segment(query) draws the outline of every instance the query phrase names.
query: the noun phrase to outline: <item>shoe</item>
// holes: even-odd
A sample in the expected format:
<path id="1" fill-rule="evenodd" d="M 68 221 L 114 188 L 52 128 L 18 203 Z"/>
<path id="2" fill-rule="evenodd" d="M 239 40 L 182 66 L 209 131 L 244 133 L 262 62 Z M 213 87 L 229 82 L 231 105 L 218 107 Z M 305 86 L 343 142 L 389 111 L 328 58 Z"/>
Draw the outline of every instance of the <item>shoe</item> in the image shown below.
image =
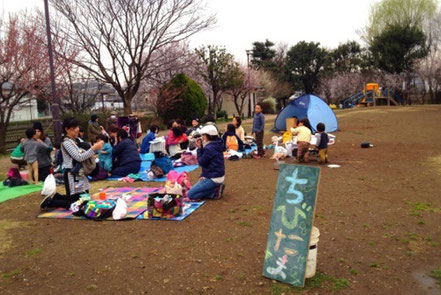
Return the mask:
<path id="1" fill-rule="evenodd" d="M 215 191 L 213 198 L 213 200 L 218 200 L 222 198 L 223 192 L 225 188 L 225 184 L 221 184 L 223 185 L 218 186 Z"/>
<path id="2" fill-rule="evenodd" d="M 257 154 L 252 157 L 255 159 L 261 159 L 264 157 L 259 155 L 257 155 Z"/>
<path id="3" fill-rule="evenodd" d="M 42 201 L 40 204 L 40 210 L 43 211 L 47 211 L 48 207 L 48 206 L 52 200 L 52 199 L 55 194 L 54 192 L 54 194 L 46 196 Z"/>

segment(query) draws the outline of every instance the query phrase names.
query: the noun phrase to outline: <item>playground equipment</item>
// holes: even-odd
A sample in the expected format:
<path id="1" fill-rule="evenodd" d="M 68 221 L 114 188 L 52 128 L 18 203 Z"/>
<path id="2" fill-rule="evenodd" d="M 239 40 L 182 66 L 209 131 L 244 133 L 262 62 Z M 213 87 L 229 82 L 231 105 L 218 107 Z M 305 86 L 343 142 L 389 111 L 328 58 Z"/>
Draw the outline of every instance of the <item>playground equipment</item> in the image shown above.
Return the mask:
<path id="1" fill-rule="evenodd" d="M 385 105 L 397 105 L 401 104 L 402 99 L 397 93 L 390 89 L 381 89 L 377 83 L 369 83 L 365 85 L 364 90 L 348 98 L 343 101 L 343 108 L 349 108 L 353 107 Z"/>

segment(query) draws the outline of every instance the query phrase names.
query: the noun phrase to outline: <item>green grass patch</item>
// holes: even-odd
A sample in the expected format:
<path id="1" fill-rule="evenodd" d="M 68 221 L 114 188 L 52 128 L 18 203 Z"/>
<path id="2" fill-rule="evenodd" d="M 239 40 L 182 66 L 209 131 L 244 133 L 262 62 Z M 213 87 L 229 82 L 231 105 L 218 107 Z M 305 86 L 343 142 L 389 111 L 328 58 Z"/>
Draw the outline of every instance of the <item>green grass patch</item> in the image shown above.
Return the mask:
<path id="1" fill-rule="evenodd" d="M 437 213 L 441 212 L 441 208 L 434 208 L 432 204 L 433 203 L 425 202 L 417 202 L 413 203 L 411 202 L 405 201 L 405 203 L 408 207 L 410 216 L 420 217 L 421 218 L 425 212 L 436 213 L 437 211 Z"/>
<path id="2" fill-rule="evenodd" d="M 351 268 L 350 271 L 351 274 L 353 275 L 357 275 L 361 272 L 360 271 L 354 268 Z"/>
<path id="3" fill-rule="evenodd" d="M 378 268 L 379 266 L 379 264 L 377 263 L 373 263 L 369 265 L 370 267 L 374 268 Z"/>
<path id="4" fill-rule="evenodd" d="M 242 227 L 251 227 L 253 226 L 249 223 L 245 221 L 238 221 L 236 224 Z"/>
<path id="5" fill-rule="evenodd" d="M 430 275 L 433 278 L 437 280 L 437 284 L 441 286 L 441 267 L 439 267 L 439 268 L 432 271 Z"/>
<path id="6" fill-rule="evenodd" d="M 217 281 L 223 281 L 224 279 L 224 277 L 223 276 L 218 274 L 219 275 L 217 275 L 213 278 Z"/>
<path id="7" fill-rule="evenodd" d="M 325 283 L 329 283 L 333 291 L 340 291 L 349 286 L 350 282 L 344 278 L 339 278 L 332 276 L 328 275 L 323 272 L 317 272 L 314 278 L 306 279 L 304 288 L 284 285 L 278 283 L 274 283 L 270 286 L 271 294 L 277 295 L 290 293 L 290 291 L 295 292 L 302 292 L 307 291 L 313 289 L 324 287 L 329 287 L 329 285 L 324 285 Z"/>
<path id="8" fill-rule="evenodd" d="M 3 273 L 2 276 L 4 278 L 10 278 L 18 275 L 22 273 L 21 272 L 20 270 L 14 270 L 10 273 Z"/>
<path id="9" fill-rule="evenodd" d="M 34 248 L 36 249 L 32 249 L 26 252 L 26 255 L 30 257 L 33 256 L 34 256 L 41 253 L 43 251 L 39 248 Z"/>

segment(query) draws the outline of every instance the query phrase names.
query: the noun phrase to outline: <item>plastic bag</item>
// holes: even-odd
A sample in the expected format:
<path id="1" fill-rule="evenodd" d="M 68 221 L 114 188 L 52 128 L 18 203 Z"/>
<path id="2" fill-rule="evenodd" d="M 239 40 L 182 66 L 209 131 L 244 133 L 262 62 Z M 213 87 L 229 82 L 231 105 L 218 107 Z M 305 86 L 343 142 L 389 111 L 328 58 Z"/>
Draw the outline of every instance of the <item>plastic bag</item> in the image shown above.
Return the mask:
<path id="1" fill-rule="evenodd" d="M 121 198 L 118 198 L 117 200 L 115 209 L 113 211 L 112 216 L 114 220 L 119 220 L 123 218 L 127 213 L 127 205 L 125 200 Z"/>
<path id="2" fill-rule="evenodd" d="M 49 174 L 46 178 L 44 182 L 43 188 L 41 192 L 42 195 L 47 196 L 53 195 L 56 191 L 56 183 L 55 178 L 53 174 Z"/>

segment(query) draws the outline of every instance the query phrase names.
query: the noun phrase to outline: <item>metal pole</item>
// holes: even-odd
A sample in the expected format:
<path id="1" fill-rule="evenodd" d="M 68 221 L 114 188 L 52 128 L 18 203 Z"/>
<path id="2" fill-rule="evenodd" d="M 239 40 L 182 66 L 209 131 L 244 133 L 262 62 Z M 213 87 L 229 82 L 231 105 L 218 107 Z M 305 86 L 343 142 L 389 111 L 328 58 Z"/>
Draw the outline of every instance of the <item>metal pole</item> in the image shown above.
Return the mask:
<path id="1" fill-rule="evenodd" d="M 251 117 L 252 113 L 251 100 L 250 80 L 250 60 L 249 55 L 250 57 L 251 50 L 246 50 L 247 58 L 247 62 L 248 78 L 247 76 L 248 92 L 249 99 L 248 106 L 248 117 Z"/>
<path id="2" fill-rule="evenodd" d="M 61 135 L 62 131 L 60 118 L 59 113 L 59 100 L 56 95 L 55 75 L 54 70 L 53 56 L 51 36 L 49 10 L 48 0 L 44 0 L 45 9 L 46 25 L 47 36 L 48 44 L 49 64 L 50 70 L 51 88 L 52 109 L 54 128 L 54 140 L 56 144 L 60 144 L 61 140 Z"/>

